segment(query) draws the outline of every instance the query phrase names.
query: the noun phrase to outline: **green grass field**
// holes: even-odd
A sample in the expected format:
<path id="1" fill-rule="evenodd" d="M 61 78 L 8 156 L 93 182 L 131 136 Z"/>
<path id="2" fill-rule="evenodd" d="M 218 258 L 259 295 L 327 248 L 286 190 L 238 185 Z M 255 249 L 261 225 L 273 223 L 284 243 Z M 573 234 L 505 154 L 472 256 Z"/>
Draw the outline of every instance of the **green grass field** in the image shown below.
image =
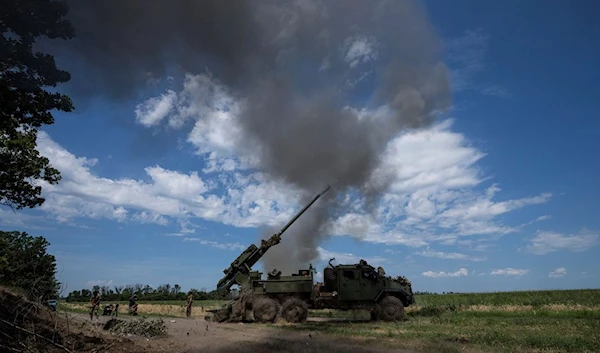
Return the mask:
<path id="1" fill-rule="evenodd" d="M 451 305 L 457 306 L 462 305 L 528 305 L 535 306 L 556 304 L 571 305 L 580 305 L 591 306 L 600 305 L 600 290 L 596 289 L 583 289 L 581 290 L 559 290 L 537 291 L 525 291 L 485 293 L 446 294 L 442 295 L 422 295 L 416 296 L 417 305 L 422 306 Z"/>
<path id="2" fill-rule="evenodd" d="M 356 322 L 347 324 L 315 322 L 304 323 L 299 325 L 275 325 L 284 329 L 313 331 L 339 336 L 362 337 L 368 341 L 372 340 L 391 346 L 426 352 L 600 352 L 600 290 L 571 290 L 567 291 L 536 291 L 432 295 L 421 295 L 416 298 L 416 304 L 406 309 L 406 320 L 400 323 L 368 322 Z M 368 317 L 368 313 L 358 314 L 322 310 L 311 312 L 311 316 L 358 318 Z"/>
<path id="3" fill-rule="evenodd" d="M 397 323 L 373 322 L 351 322 L 347 323 L 311 322 L 300 324 L 274 324 L 270 326 L 288 330 L 303 330 L 338 336 L 348 336 L 395 347 L 402 347 L 416 351 L 429 352 L 528 352 L 532 353 L 577 352 L 600 352 L 600 290 L 567 290 L 561 291 L 535 291 L 461 294 L 427 295 L 417 296 L 415 305 L 407 308 L 405 321 Z M 148 302 L 139 301 L 140 315 L 184 317 L 184 301 Z M 310 317 L 352 318 L 361 319 L 368 318 L 368 312 L 345 312 L 333 310 L 310 310 Z M 193 315 L 197 317 L 203 315 L 205 309 L 222 305 L 223 301 L 196 301 L 194 305 Z M 89 310 L 86 303 L 60 303 L 61 309 L 80 312 Z M 121 313 L 126 314 L 127 303 L 121 303 Z"/>

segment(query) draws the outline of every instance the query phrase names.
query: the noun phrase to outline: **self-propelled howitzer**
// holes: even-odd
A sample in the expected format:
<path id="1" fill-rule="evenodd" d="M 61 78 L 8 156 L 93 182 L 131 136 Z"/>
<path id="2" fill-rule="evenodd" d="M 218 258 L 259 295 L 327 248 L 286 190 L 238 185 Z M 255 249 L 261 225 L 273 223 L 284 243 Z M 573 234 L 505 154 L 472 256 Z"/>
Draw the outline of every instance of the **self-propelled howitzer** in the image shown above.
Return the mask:
<path id="1" fill-rule="evenodd" d="M 282 234 L 309 208 L 313 203 L 330 189 L 329 184 L 325 189 L 318 194 L 302 209 L 280 230 L 267 240 L 261 240 L 261 244 L 259 248 L 254 244 L 252 244 L 234 260 L 228 268 L 223 271 L 225 275 L 217 284 L 217 290 L 220 295 L 225 295 L 229 292 L 231 287 L 236 284 L 244 288 L 251 279 L 250 275 L 252 268 L 264 255 L 268 249 L 280 242 Z"/>

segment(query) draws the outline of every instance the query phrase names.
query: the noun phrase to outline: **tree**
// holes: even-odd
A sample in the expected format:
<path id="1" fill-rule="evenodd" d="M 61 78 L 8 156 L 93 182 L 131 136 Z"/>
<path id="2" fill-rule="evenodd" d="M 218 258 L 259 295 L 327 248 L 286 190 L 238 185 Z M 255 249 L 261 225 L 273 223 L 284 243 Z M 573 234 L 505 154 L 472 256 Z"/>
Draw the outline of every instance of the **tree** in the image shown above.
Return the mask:
<path id="1" fill-rule="evenodd" d="M 74 35 L 74 29 L 69 21 L 64 18 L 68 12 L 68 6 L 64 0 L 57 1 L 47 0 L 1 0 L 0 27 L 2 34 L 0 41 L 0 203 L 13 209 L 32 208 L 42 205 L 45 200 L 41 195 L 42 187 L 35 181 L 40 179 L 51 184 L 57 184 L 61 178 L 60 172 L 51 166 L 48 159 L 40 155 L 36 149 L 37 129 L 44 125 L 54 124 L 52 110 L 70 112 L 73 108 L 71 99 L 64 94 L 47 92 L 43 87 L 52 87 L 70 80 L 70 73 L 57 69 L 53 55 L 33 51 L 33 46 L 37 38 L 44 36 L 51 39 L 71 39 Z"/>
<path id="2" fill-rule="evenodd" d="M 54 256 L 47 253 L 46 250 L 50 244 L 44 237 L 33 237 L 24 232 L 12 231 L 13 232 L 0 231 L 0 283 L 9 286 L 24 289 L 30 298 L 42 300 L 57 296 L 60 284 L 56 280 L 56 261 Z"/>

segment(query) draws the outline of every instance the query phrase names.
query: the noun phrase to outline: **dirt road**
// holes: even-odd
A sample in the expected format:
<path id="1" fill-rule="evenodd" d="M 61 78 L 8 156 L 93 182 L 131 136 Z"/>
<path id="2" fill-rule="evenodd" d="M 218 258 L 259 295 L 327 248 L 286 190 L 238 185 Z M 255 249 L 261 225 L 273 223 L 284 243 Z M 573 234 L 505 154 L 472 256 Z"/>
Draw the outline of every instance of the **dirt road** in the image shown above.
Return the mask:
<path id="1" fill-rule="evenodd" d="M 191 319 L 175 318 L 171 319 L 165 318 L 164 320 L 168 328 L 169 336 L 161 338 L 148 339 L 134 336 L 130 337 L 136 344 L 150 352 L 207 353 L 242 352 L 264 353 L 277 352 L 302 353 L 307 352 L 324 352 L 331 353 L 342 352 L 346 353 L 359 352 L 381 353 L 385 352 L 412 353 L 405 350 L 396 350 L 385 347 L 374 346 L 373 342 L 345 337 L 336 337 L 315 332 L 286 330 L 261 324 L 225 323 L 208 322 L 200 318 Z M 101 318 L 100 322 L 106 322 L 108 318 Z"/>

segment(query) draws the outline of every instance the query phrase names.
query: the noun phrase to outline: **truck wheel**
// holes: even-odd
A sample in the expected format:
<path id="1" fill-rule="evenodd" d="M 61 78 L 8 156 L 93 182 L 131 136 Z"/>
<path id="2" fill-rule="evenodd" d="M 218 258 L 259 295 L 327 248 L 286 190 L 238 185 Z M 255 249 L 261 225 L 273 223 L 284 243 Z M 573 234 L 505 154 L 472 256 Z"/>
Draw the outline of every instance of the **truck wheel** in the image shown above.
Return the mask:
<path id="1" fill-rule="evenodd" d="M 270 298 L 259 298 L 254 301 L 253 306 L 253 312 L 255 321 L 263 323 L 274 322 L 276 318 L 279 311 L 279 304 L 274 300 Z"/>
<path id="2" fill-rule="evenodd" d="M 294 323 L 304 322 L 308 315 L 308 308 L 305 302 L 297 298 L 289 298 L 283 303 L 282 310 L 282 318 L 289 322 Z"/>
<path id="3" fill-rule="evenodd" d="M 385 321 L 399 321 L 403 319 L 404 315 L 404 306 L 401 300 L 395 297 L 391 296 L 385 296 L 377 305 L 377 310 L 376 317 L 381 319 Z"/>

